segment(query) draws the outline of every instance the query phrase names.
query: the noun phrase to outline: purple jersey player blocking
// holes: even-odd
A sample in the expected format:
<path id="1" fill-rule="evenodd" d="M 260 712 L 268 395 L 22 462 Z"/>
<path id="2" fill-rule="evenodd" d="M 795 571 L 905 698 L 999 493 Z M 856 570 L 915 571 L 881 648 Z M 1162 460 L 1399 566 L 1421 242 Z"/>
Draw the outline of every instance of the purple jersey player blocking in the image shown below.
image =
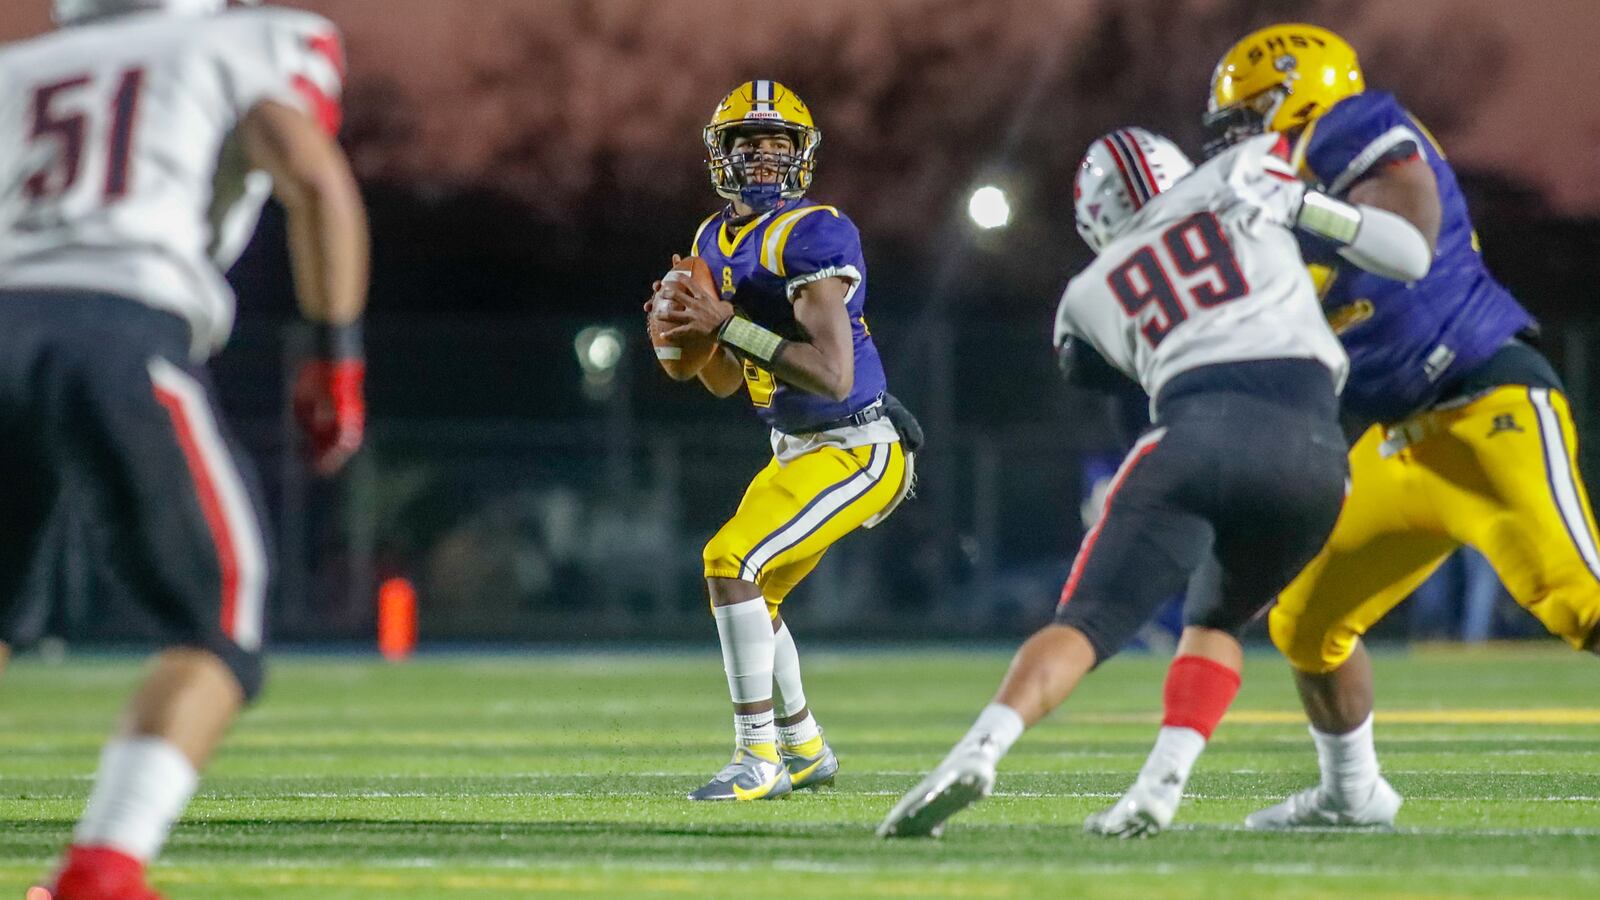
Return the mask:
<path id="1" fill-rule="evenodd" d="M 1533 319 L 1486 270 L 1462 193 L 1450 164 L 1423 125 L 1387 92 L 1368 91 L 1354 50 L 1337 35 L 1315 26 L 1284 23 L 1247 35 L 1225 54 L 1214 75 L 1210 123 L 1227 142 L 1265 129 L 1289 137 L 1300 176 L 1334 198 L 1389 210 L 1412 222 L 1429 240 L 1425 275 L 1389 279 L 1352 266 L 1348 251 L 1312 245 L 1306 249 L 1328 318 L 1352 360 L 1342 411 L 1350 448 L 1351 492 L 1327 546 L 1281 594 L 1268 619 L 1272 639 L 1292 664 L 1318 753 L 1322 782 L 1246 819 L 1252 828 L 1392 825 L 1402 799 L 1380 775 L 1371 731 L 1375 688 L 1361 636 L 1416 589 L 1458 546 L 1471 545 L 1485 556 L 1516 601 L 1574 648 L 1594 650 L 1600 637 L 1600 547 L 1585 487 L 1578 476 L 1575 430 L 1559 378 L 1534 345 Z"/>
<path id="2" fill-rule="evenodd" d="M 1299 149 L 1303 171 L 1337 197 L 1374 169 L 1413 158 L 1425 162 L 1435 178 L 1442 216 L 1432 265 L 1423 279 L 1409 283 L 1389 279 L 1340 262 L 1329 247 L 1307 237 L 1308 250 L 1325 308 L 1351 359 L 1351 375 L 1342 401 L 1346 418 L 1363 428 L 1375 422 L 1393 423 L 1430 405 L 1519 334 L 1533 328 L 1533 319 L 1486 268 L 1455 173 L 1427 132 L 1389 93 L 1372 91 L 1346 98 L 1309 126 Z"/>

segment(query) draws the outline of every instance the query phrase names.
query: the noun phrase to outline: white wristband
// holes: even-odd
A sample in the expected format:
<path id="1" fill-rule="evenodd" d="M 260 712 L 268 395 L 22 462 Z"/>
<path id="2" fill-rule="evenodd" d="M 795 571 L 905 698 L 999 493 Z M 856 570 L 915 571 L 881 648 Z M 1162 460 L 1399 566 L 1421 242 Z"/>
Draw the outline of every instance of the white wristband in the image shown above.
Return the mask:
<path id="1" fill-rule="evenodd" d="M 1297 227 L 1309 232 L 1345 245 L 1354 240 L 1360 228 L 1363 216 L 1362 211 L 1353 205 L 1315 191 L 1307 191 L 1304 195 L 1296 220 Z"/>
<path id="2" fill-rule="evenodd" d="M 733 316 L 722 326 L 719 336 L 721 341 L 746 356 L 764 364 L 770 366 L 783 340 L 779 335 L 741 316 Z"/>

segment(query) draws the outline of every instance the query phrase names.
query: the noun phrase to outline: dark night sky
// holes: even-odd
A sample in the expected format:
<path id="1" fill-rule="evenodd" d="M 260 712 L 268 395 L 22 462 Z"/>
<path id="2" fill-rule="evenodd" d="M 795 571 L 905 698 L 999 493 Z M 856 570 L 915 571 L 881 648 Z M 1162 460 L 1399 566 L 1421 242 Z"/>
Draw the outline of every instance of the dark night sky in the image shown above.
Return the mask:
<path id="1" fill-rule="evenodd" d="M 820 56 L 839 74 L 827 84 L 797 84 L 831 134 L 895 126 L 863 119 L 860 99 L 888 79 L 885 67 L 926 62 L 948 69 L 931 51 L 946 49 L 918 35 L 945 33 L 949 50 L 962 51 L 961 35 L 996 31 L 994 46 L 969 45 L 979 65 L 996 69 L 1074 45 L 1093 20 L 1111 9 L 1149 10 L 1151 22 L 1253 6 L 1259 21 L 1294 12 L 1338 26 L 1365 52 L 1377 41 L 1398 42 L 1423 57 L 1436 52 L 1441 36 L 1463 20 L 1482 22 L 1504 42 L 1507 63 L 1499 74 L 1460 85 L 1461 104 L 1472 109 L 1472 121 L 1451 135 L 1450 150 L 1465 167 L 1495 167 L 1537 186 L 1566 214 L 1600 214 L 1600 76 L 1600 5 L 1590 0 L 1417 0 L 1359 3 L 1184 0 L 1154 4 L 1140 0 L 1031 0 L 1027 3 L 944 4 L 938 0 L 809 0 L 803 3 L 687 0 L 297 0 L 337 20 L 350 38 L 357 103 L 383 104 L 358 92 L 381 81 L 395 89 L 414 120 L 405 141 L 357 148 L 363 173 L 439 186 L 492 182 L 549 209 L 588 195 L 596 157 L 609 149 L 623 156 L 624 181 L 641 170 L 669 193 L 700 173 L 692 167 L 697 125 L 731 81 L 763 66 L 791 68 L 796 55 Z M 991 101 L 977 78 L 943 83 L 933 76 L 925 103 L 909 98 L 908 109 Z M 0 40 L 47 28 L 47 0 L 10 0 Z M 503 166 L 534 125 L 548 153 L 526 153 L 528 166 Z M 1197 58 L 1214 61 L 1227 39 L 1198 49 Z M 1204 71 L 1185 99 L 1198 107 L 1204 92 Z M 1107 90 L 1127 72 L 1106 70 Z M 534 55 L 560 60 L 548 66 L 528 60 Z"/>
<path id="2" fill-rule="evenodd" d="M 1334 27 L 1357 45 L 1373 87 L 1392 89 L 1428 123 L 1475 186 L 1478 224 L 1490 242 L 1491 265 L 1540 257 L 1516 245 L 1524 223 L 1600 214 L 1600 52 L 1600 1 L 1584 0 L 1117 0 L 806 0 L 296 0 L 343 26 L 352 63 L 344 140 L 372 203 L 377 261 L 373 296 L 391 309 L 624 314 L 717 202 L 705 174 L 699 130 L 722 93 L 749 77 L 777 77 L 807 98 L 825 134 L 813 197 L 842 207 L 860 226 L 878 284 L 893 285 L 908 312 L 939 290 L 977 308 L 1031 320 L 1088 255 L 1072 228 L 1070 181 L 1081 151 L 1100 132 L 1129 123 L 1155 127 L 1195 150 L 1210 71 L 1221 52 L 1248 29 L 1273 21 L 1303 19 Z M 969 189 L 991 179 L 1009 188 L 1017 214 L 1005 232 L 974 239 L 960 213 Z M 13 0 L 0 39 L 47 28 L 48 0 Z M 1586 295 L 1567 264 L 1543 272 L 1563 306 Z"/>

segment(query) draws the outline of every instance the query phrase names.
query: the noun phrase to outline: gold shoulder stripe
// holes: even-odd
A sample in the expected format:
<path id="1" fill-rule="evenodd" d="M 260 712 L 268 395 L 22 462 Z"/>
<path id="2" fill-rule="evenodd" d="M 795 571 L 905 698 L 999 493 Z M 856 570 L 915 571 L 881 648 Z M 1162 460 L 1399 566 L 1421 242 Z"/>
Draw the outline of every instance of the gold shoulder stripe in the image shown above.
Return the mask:
<path id="1" fill-rule="evenodd" d="M 789 237 L 797 223 L 806 216 L 819 211 L 827 211 L 837 218 L 839 214 L 835 207 L 818 205 L 803 208 L 782 214 L 774 220 L 768 231 L 763 245 L 762 265 L 770 271 L 781 277 L 788 277 L 784 264 L 784 253 Z"/>
<path id="2" fill-rule="evenodd" d="M 706 228 L 715 220 L 720 216 L 720 212 L 708 216 L 698 227 L 695 232 L 691 247 L 690 257 L 699 256 L 699 250 L 700 240 Z"/>

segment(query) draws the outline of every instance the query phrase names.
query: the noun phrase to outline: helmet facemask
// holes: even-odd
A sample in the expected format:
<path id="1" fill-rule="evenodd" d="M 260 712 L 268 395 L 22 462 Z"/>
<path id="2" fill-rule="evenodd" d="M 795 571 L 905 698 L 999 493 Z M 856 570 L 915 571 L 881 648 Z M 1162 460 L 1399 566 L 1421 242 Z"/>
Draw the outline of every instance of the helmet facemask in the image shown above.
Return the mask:
<path id="1" fill-rule="evenodd" d="M 813 176 L 816 150 L 820 142 L 820 132 L 813 128 L 800 128 L 778 121 L 745 119 L 705 128 L 704 139 L 709 154 L 708 167 L 716 192 L 724 198 L 738 201 L 758 212 L 768 211 L 784 200 L 801 198 L 809 187 Z M 735 147 L 740 138 L 751 138 L 780 133 L 789 138 L 793 150 L 788 153 L 759 149 L 752 145 Z"/>
<path id="2" fill-rule="evenodd" d="M 1202 148 L 1204 159 L 1210 159 L 1238 143 L 1267 132 L 1272 121 L 1293 92 L 1292 83 L 1286 81 L 1283 85 L 1270 88 L 1240 102 L 1208 111 L 1203 118 L 1203 126 L 1209 136 Z"/>

